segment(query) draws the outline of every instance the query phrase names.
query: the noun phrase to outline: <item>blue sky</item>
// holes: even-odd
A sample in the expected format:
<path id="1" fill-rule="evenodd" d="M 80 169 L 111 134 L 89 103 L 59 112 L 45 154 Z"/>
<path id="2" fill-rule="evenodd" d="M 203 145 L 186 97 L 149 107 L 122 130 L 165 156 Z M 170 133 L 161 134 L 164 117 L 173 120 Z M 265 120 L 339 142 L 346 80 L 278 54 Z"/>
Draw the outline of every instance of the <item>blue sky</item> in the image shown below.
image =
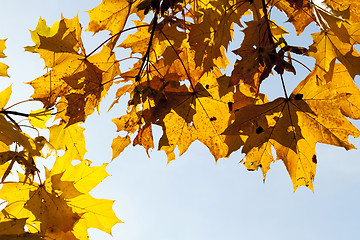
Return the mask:
<path id="1" fill-rule="evenodd" d="M 325 239 L 329 240 L 342 239 L 360 239 L 359 219 L 360 213 L 360 171 L 359 152 L 355 150 L 348 151 L 335 147 L 318 144 L 317 149 L 318 163 L 314 186 L 315 193 L 301 186 L 294 194 L 291 181 L 282 162 L 276 162 L 268 173 L 265 183 L 262 182 L 262 172 L 248 172 L 243 165 L 238 163 L 244 157 L 239 153 L 233 153 L 229 159 L 222 159 L 216 164 L 206 147 L 196 141 L 184 155 L 167 165 L 165 153 L 152 150 L 149 159 L 142 148 L 129 146 L 121 155 L 110 164 L 107 170 L 111 175 L 91 193 L 96 197 L 116 200 L 114 210 L 119 218 L 126 223 L 116 225 L 113 229 L 113 237 L 96 230 L 91 230 L 91 239 L 158 240 L 227 240 L 250 239 L 282 240 Z M 22 84 L 42 75 L 43 61 L 35 54 L 25 53 L 22 48 L 32 44 L 28 29 L 34 30 L 40 17 L 46 20 L 49 25 L 60 18 L 61 11 L 66 18 L 72 18 L 79 12 L 81 22 L 85 27 L 89 19 L 86 11 L 98 5 L 101 1 L 38 0 L 30 1 L 17 1 L 3 0 L 0 15 L 0 38 L 8 38 L 5 53 L 8 57 L 4 60 L 10 67 L 9 71 L 10 79 L 3 78 L 0 82 L 0 90 L 13 83 L 14 95 L 10 101 L 17 102 L 32 94 L 32 87 Z M 86 157 L 98 165 L 111 160 L 111 140 L 117 136 L 112 119 L 121 115 L 117 110 L 106 112 L 114 94 L 113 90 L 101 106 L 101 116 L 95 115 L 89 117 L 85 127 L 88 153 Z M 84 33 L 84 41 L 89 50 L 108 35 L 100 34 L 90 40 L 91 33 Z M 275 86 L 277 79 L 273 78 L 264 82 L 264 89 Z M 305 72 L 300 72 L 296 77 L 289 75 L 295 84 L 302 79 Z M 26 111 L 34 106 L 24 106 L 22 110 Z M 356 146 L 360 146 L 359 141 L 352 141 Z M 159 128 L 154 134 L 160 136 Z M 311 37 L 307 37 L 307 41 L 311 42 Z"/>

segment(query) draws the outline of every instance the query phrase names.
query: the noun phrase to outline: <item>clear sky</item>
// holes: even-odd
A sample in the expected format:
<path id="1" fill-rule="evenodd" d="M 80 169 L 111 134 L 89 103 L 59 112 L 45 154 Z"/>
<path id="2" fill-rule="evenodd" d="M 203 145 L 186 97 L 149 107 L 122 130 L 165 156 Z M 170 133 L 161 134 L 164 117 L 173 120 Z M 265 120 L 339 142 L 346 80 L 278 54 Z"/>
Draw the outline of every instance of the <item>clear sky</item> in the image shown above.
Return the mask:
<path id="1" fill-rule="evenodd" d="M 164 152 L 151 151 L 149 159 L 142 148 L 130 146 L 106 168 L 111 175 L 92 192 L 93 197 L 115 199 L 114 210 L 118 217 L 126 223 L 116 225 L 113 229 L 113 236 L 92 229 L 90 239 L 149 240 L 274 240 L 301 240 L 322 239 L 333 240 L 344 239 L 351 240 L 360 239 L 360 205 L 360 166 L 359 151 L 353 150 L 348 152 L 339 148 L 318 144 L 317 149 L 318 163 L 314 186 L 315 193 L 301 186 L 294 194 L 291 181 L 282 161 L 276 162 L 268 173 L 266 182 L 262 183 L 262 172 L 248 172 L 243 165 L 237 163 L 244 157 L 239 153 L 235 153 L 228 159 L 220 159 L 216 164 L 206 147 L 197 142 L 181 157 L 167 165 Z M 8 38 L 5 53 L 8 57 L 3 61 L 10 66 L 9 73 L 11 79 L 1 78 L 0 83 L 1 90 L 13 83 L 14 95 L 10 101 L 17 102 L 32 94 L 32 87 L 22 84 L 42 75 L 43 62 L 38 55 L 24 52 L 22 47 L 32 45 L 29 29 L 34 30 L 40 17 L 44 18 L 50 24 L 59 19 L 62 11 L 65 18 L 72 18 L 79 12 L 81 22 L 85 27 L 89 20 L 86 11 L 98 5 L 102 1 L 68 0 L 42 0 L 24 1 L 2 0 L 0 14 L 0 38 Z M 88 152 L 86 157 L 98 165 L 111 160 L 111 140 L 117 136 L 115 126 L 110 119 L 121 116 L 118 110 L 106 112 L 114 95 L 113 90 L 101 106 L 101 115 L 90 116 L 84 126 L 86 130 L 86 140 Z M 90 51 L 108 34 L 96 35 L 94 39 L 89 39 L 92 33 L 84 33 L 84 41 Z M 276 79 L 268 79 L 263 88 L 274 86 Z M 297 83 L 304 77 L 301 72 L 295 77 L 288 75 Z M 360 146 L 360 141 L 352 141 L 356 146 Z M 155 135 L 160 136 L 160 132 L 155 130 Z M 311 42 L 311 37 L 307 37 L 307 41 Z"/>

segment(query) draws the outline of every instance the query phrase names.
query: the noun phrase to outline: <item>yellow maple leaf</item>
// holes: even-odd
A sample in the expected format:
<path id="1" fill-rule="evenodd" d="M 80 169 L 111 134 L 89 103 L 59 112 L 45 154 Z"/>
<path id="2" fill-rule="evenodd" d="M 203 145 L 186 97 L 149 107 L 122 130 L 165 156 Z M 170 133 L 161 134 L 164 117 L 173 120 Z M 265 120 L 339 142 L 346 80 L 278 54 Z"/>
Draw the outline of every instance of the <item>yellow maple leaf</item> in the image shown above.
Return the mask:
<path id="1" fill-rule="evenodd" d="M 58 125 L 54 125 L 49 128 L 50 132 L 49 141 L 52 146 L 56 149 L 60 150 L 60 149 L 65 151 L 73 159 L 83 160 L 86 151 L 85 146 L 85 138 L 83 132 L 85 129 L 78 124 L 74 124 L 70 126 L 66 127 L 65 123 Z"/>
<path id="2" fill-rule="evenodd" d="M 334 59 L 329 66 L 329 73 L 318 67 L 303 81 L 299 85 L 288 99 L 280 98 L 268 103 L 260 105 L 248 105 L 238 110 L 235 114 L 235 121 L 225 130 L 224 134 L 242 135 L 247 136 L 242 152 L 246 153 L 245 164 L 250 170 L 261 168 L 265 176 L 271 162 L 273 161 L 270 145 L 274 146 L 278 158 L 283 160 L 293 182 L 294 189 L 304 184 L 313 190 L 312 183 L 315 175 L 317 159 L 315 148 L 316 143 L 324 143 L 343 147 L 348 150 L 355 147 L 347 141 L 350 135 L 356 137 L 360 136 L 360 131 L 355 128 L 345 116 L 357 119 L 359 118 L 359 111 L 355 110 L 359 107 L 358 97 L 360 93 L 358 89 L 347 72 L 341 64 L 336 64 Z"/>
<path id="3" fill-rule="evenodd" d="M 38 22 L 38 24 L 35 30 L 30 30 L 32 41 L 37 45 L 33 46 L 29 46 L 25 47 L 25 50 L 31 52 L 36 53 L 36 49 L 39 47 L 40 43 L 40 36 L 46 37 L 50 37 L 55 35 L 59 28 L 60 21 L 56 21 L 52 26 L 53 27 L 48 27 L 45 20 L 40 18 Z"/>
<path id="4" fill-rule="evenodd" d="M 95 166 L 91 167 L 85 162 L 87 161 L 83 161 L 74 166 L 70 164 L 66 170 L 58 168 L 56 163 L 50 172 L 50 176 L 58 175 L 58 172 L 62 172 L 61 181 L 65 181 L 70 182 L 76 189 L 82 193 L 87 193 L 94 188 L 109 175 L 106 171 L 107 164 L 103 164 L 102 166 Z M 71 197 L 66 197 L 69 198 Z"/>
<path id="5" fill-rule="evenodd" d="M 152 119 L 161 119 L 155 123 L 161 125 L 163 129 L 163 135 L 159 142 L 159 149 L 164 150 L 168 156 L 168 162 L 175 159 L 173 152 L 176 146 L 180 151 L 180 155 L 186 151 L 193 141 L 197 139 L 208 147 L 210 151 L 216 160 L 228 156 L 228 147 L 225 141 L 225 136 L 219 136 L 225 128 L 230 117 L 228 102 L 233 102 L 232 94 L 228 92 L 222 95 L 219 94 L 219 85 L 216 79 L 221 73 L 205 73 L 197 85 L 193 89 L 173 92 L 169 91 L 164 91 L 164 97 L 152 111 L 153 113 Z"/>
<path id="6" fill-rule="evenodd" d="M 77 17 L 70 19 L 62 18 L 59 24 L 55 34 L 43 36 L 39 33 L 39 43 L 36 50 L 45 61 L 45 66 L 52 69 L 49 72 L 29 83 L 34 89 L 34 93 L 32 97 L 43 102 L 44 106 L 48 108 L 56 105 L 58 111 L 56 117 L 65 120 L 69 125 L 83 121 L 98 108 L 99 103 L 106 94 L 112 83 L 113 78 L 120 73 L 118 64 L 113 53 L 108 47 L 104 46 L 101 52 L 87 57 L 81 39 L 81 27 Z"/>
<path id="7" fill-rule="evenodd" d="M 351 22 L 344 20 L 341 16 L 339 17 L 334 13 L 320 9 L 316 11 L 321 20 L 320 25 L 323 30 L 319 33 L 312 34 L 313 39 L 313 43 L 309 48 L 309 55 L 316 59 L 316 64 L 327 71 L 328 71 L 330 62 L 334 59 L 338 59 L 348 70 L 351 76 L 354 77 L 360 74 L 359 68 L 360 64 L 360 55 L 353 46 L 360 43 L 360 36 L 358 32 L 360 25 L 358 22 Z"/>
<path id="8" fill-rule="evenodd" d="M 188 148 L 191 144 L 196 138 L 196 133 L 192 129 L 190 124 L 194 113 L 194 109 L 190 106 L 194 100 L 194 97 L 190 93 L 177 96 L 174 94 L 168 98 L 165 104 L 169 106 L 168 112 L 160 112 L 156 111 L 159 115 L 163 114 L 166 115 L 161 118 L 161 123 L 163 130 L 163 135 L 159 141 L 159 150 L 163 150 L 167 155 L 168 163 L 175 159 L 174 151 L 176 147 L 180 150 L 179 155 L 181 155 L 186 152 Z M 160 105 L 163 110 L 166 109 L 164 105 Z"/>
<path id="9" fill-rule="evenodd" d="M 137 6 L 141 1 L 125 0 L 103 0 L 100 5 L 93 9 L 88 11 L 90 17 L 90 21 L 87 30 L 96 33 L 103 30 L 109 30 L 113 36 L 123 30 L 123 29 L 130 14 L 137 12 Z"/>
<path id="10" fill-rule="evenodd" d="M 85 55 L 85 50 L 81 38 L 81 34 L 82 28 L 79 22 L 78 15 L 72 19 L 68 19 L 61 17 L 61 22 L 55 22 L 51 28 L 47 31 L 42 31 L 43 28 L 45 28 L 46 23 L 40 21 L 38 25 L 38 29 L 33 30 L 38 34 L 39 39 L 35 39 L 35 43 L 38 45 L 36 50 L 45 61 L 45 66 L 50 68 L 56 65 L 57 58 L 54 53 L 71 53 L 76 54 L 81 48 L 82 55 Z"/>
<path id="11" fill-rule="evenodd" d="M 8 202 L 7 206 L 2 211 L 6 216 L 20 218 L 27 218 L 27 224 L 30 225 L 34 224 L 40 227 L 39 229 L 28 229 L 32 232 L 40 232 L 44 237 L 49 230 L 50 232 L 52 227 L 55 226 L 63 232 L 71 231 L 75 223 L 80 219 L 80 215 L 74 212 L 67 204 L 64 198 L 59 197 L 51 188 L 51 181 L 48 181 L 43 184 L 27 183 L 5 182 L 0 192 L 0 197 Z"/>
<path id="12" fill-rule="evenodd" d="M 67 199 L 67 203 L 73 210 L 82 217 L 75 225 L 74 229 L 78 229 L 74 233 L 78 238 L 83 231 L 89 228 L 97 228 L 110 234 L 111 234 L 111 228 L 117 223 L 122 223 L 116 216 L 112 209 L 114 201 L 105 199 L 97 199 L 92 197 L 88 192 L 100 183 L 105 178 L 110 175 L 105 170 L 107 164 L 104 164 L 100 167 L 91 167 L 87 165 L 85 161 L 84 161 L 74 166 L 70 164 L 61 177 L 61 181 L 71 182 L 75 188 L 83 194 L 79 194 L 71 198 Z M 54 167 L 50 173 L 51 174 L 58 172 L 58 168 Z"/>
<path id="13" fill-rule="evenodd" d="M 325 71 L 329 71 L 330 64 L 334 59 L 338 59 L 341 63 L 345 65 L 352 76 L 353 77 L 360 74 L 359 68 L 360 64 L 360 56 L 358 52 L 353 48 L 352 44 L 346 43 L 342 41 L 331 31 L 326 32 L 316 33 L 312 34 L 314 42 L 309 49 L 309 56 L 316 58 L 316 64 L 320 67 L 324 69 Z"/>
<path id="14" fill-rule="evenodd" d="M 296 6 L 292 1 L 284 0 L 280 0 L 275 2 L 270 2 L 270 4 L 274 4 L 279 10 L 284 12 L 287 16 L 288 18 L 288 22 L 292 23 L 297 33 L 297 35 L 300 35 L 310 23 L 314 21 L 314 19 L 311 14 L 311 9 L 306 1 L 300 0 L 302 1 L 296 1 Z"/>

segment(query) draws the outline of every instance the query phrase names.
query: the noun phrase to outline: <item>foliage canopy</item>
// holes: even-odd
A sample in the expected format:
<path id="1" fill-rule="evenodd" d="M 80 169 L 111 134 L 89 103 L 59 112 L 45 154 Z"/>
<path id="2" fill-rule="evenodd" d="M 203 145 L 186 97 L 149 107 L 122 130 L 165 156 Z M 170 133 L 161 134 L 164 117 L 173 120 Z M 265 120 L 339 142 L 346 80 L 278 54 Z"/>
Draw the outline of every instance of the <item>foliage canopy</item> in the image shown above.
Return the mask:
<path id="1" fill-rule="evenodd" d="M 121 108 L 118 101 L 126 94 L 130 95 L 126 113 L 113 120 L 119 134 L 111 144 L 114 160 L 130 144 L 143 146 L 147 153 L 156 146 L 152 132 L 155 124 L 163 129 L 157 147 L 167 154 L 168 163 L 175 159 L 176 148 L 182 155 L 196 139 L 206 145 L 216 160 L 229 157 L 232 152 L 241 150 L 246 156 L 241 160 L 248 170 L 261 170 L 265 178 L 272 162 L 279 160 L 284 162 L 295 189 L 303 185 L 313 189 L 317 160 L 315 149 L 317 143 L 324 143 L 349 149 L 355 148 L 348 140 L 349 136 L 360 137 L 360 132 L 349 119 L 360 119 L 360 92 L 353 80 L 360 72 L 360 56 L 355 47 L 360 39 L 358 14 L 360 6 L 356 1 L 339 1 L 327 0 L 323 5 L 306 0 L 244 0 L 222 1 L 138 0 L 103 0 L 100 5 L 89 11 L 90 21 L 85 30 L 95 33 L 108 30 L 111 36 L 94 49 L 86 50 L 81 37 L 83 29 L 77 17 L 70 19 L 63 18 L 49 27 L 42 18 L 30 35 L 35 45 L 25 47 L 25 50 L 40 55 L 48 72 L 27 83 L 35 89 L 31 100 L 40 101 L 45 108 L 27 113 L 13 111 L 7 104 L 12 92 L 11 86 L 0 93 L 0 171 L 2 187 L 0 197 L 8 203 L 0 214 L 0 235 L 2 239 L 88 239 L 87 228 L 97 228 L 108 233 L 115 224 L 121 222 L 112 211 L 113 200 L 92 198 L 89 192 L 108 176 L 105 163 L 101 166 L 93 166 L 85 157 L 85 142 L 81 123 L 98 109 L 100 103 L 111 88 L 117 89 L 116 98 L 110 108 L 113 112 Z M 285 14 L 294 27 L 299 38 L 309 23 L 315 23 L 320 31 L 312 34 L 313 42 L 310 46 L 292 46 L 286 42 L 287 30 L 272 19 L 274 8 Z M 273 74 L 282 84 L 283 95 L 271 101 L 260 90 L 261 84 Z M 307 70 L 309 74 L 291 93 L 287 92 L 285 72 L 294 73 Z M 13 117 L 27 118 L 32 128 L 47 130 L 49 136 L 31 136 Z M 230 74 L 224 74 L 229 65 L 228 48 L 231 41 L 239 42 L 239 47 L 232 52 L 238 57 Z M 37 161 L 51 156 L 55 159 L 54 166 L 40 176 Z M 311 70 L 297 59 L 301 54 L 315 59 L 315 66 Z M 129 60 L 136 62 L 128 71 L 120 72 L 120 65 Z M 118 47 L 130 50 L 130 55 L 120 57 L 114 52 Z M 0 75 L 7 78 L 7 65 L 0 63 Z M 0 41 L 0 57 L 4 58 L 5 40 Z M 23 166 L 23 171 L 16 176 L 13 169 L 17 165 Z M 237 28 L 244 33 L 243 39 L 238 39 Z M 244 22 L 243 16 L 251 20 Z"/>

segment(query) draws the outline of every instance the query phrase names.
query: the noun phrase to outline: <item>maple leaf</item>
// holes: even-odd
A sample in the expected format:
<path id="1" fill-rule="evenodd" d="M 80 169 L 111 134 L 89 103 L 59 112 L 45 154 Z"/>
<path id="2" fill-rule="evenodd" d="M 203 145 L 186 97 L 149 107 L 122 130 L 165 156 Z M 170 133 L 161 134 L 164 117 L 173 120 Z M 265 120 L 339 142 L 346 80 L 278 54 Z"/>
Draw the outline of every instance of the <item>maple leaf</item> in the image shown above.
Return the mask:
<path id="1" fill-rule="evenodd" d="M 45 20 L 40 18 L 38 22 L 38 24 L 35 30 L 30 30 L 32 41 L 37 45 L 33 46 L 29 46 L 25 47 L 25 50 L 31 52 L 36 53 L 36 51 L 40 44 L 40 36 L 50 37 L 55 35 L 57 32 L 58 31 L 60 22 L 58 21 L 55 22 L 52 26 L 53 27 L 48 27 Z"/>
<path id="2" fill-rule="evenodd" d="M 168 163 L 175 159 L 174 150 L 177 145 L 180 152 L 179 155 L 182 155 L 196 138 L 196 134 L 191 127 L 191 122 L 195 111 L 191 105 L 197 97 L 193 93 L 189 92 L 177 93 L 173 93 L 169 92 L 169 96 L 166 101 L 160 104 L 159 106 L 162 111 L 154 110 L 155 114 L 155 119 L 158 114 L 161 120 L 159 123 L 163 129 L 163 135 L 159 141 L 159 150 L 164 150 L 167 155 Z"/>
<path id="3" fill-rule="evenodd" d="M 197 139 L 208 147 L 216 160 L 222 157 L 226 157 L 228 153 L 228 146 L 224 143 L 225 137 L 220 135 L 226 125 L 230 115 L 228 108 L 228 102 L 233 101 L 231 92 L 228 92 L 222 96 L 219 95 L 219 86 L 217 81 L 217 77 L 222 76 L 220 72 L 216 73 L 210 73 L 203 75 L 199 82 L 192 91 L 187 90 L 175 92 L 164 92 L 164 99 L 153 110 L 153 118 L 161 120 L 155 123 L 161 125 L 163 129 L 163 135 L 159 142 L 159 149 L 164 150 L 168 156 L 168 162 L 174 159 L 174 150 L 177 145 L 180 151 L 180 155 L 186 151 L 192 142 Z"/>
<path id="4" fill-rule="evenodd" d="M 96 33 L 103 30 L 109 30 L 113 36 L 123 30 L 123 29 L 130 14 L 135 13 L 141 14 L 137 12 L 137 7 L 140 1 L 124 0 L 103 0 L 100 5 L 93 9 L 88 11 L 90 18 L 90 22 L 86 30 Z"/>
<path id="5" fill-rule="evenodd" d="M 311 185 L 315 172 L 314 166 L 308 161 L 313 157 L 315 148 L 311 146 L 310 139 L 304 136 L 306 133 L 305 129 L 299 126 L 298 122 L 301 121 L 298 112 L 314 117 L 314 113 L 309 108 L 302 100 L 280 98 L 276 100 L 262 105 L 248 105 L 240 109 L 235 114 L 235 121 L 226 130 L 223 134 L 239 134 L 248 136 L 241 151 L 247 154 L 252 150 L 250 154 L 245 156 L 245 161 L 251 170 L 264 167 L 264 177 L 269 165 L 273 161 L 270 148 L 271 144 L 275 147 L 278 158 L 283 159 L 294 182 L 295 190 L 299 184 L 299 182 L 304 181 L 303 185 L 307 184 L 312 189 Z M 291 159 L 294 162 L 287 162 Z M 295 168 L 291 167 L 295 164 Z"/>
<path id="6" fill-rule="evenodd" d="M 271 162 L 273 162 L 270 146 L 274 146 L 278 158 L 283 160 L 293 182 L 295 189 L 303 184 L 313 189 L 312 183 L 315 175 L 317 159 L 314 145 L 319 142 L 343 147 L 348 150 L 355 147 L 347 141 L 350 135 L 356 137 L 360 136 L 360 132 L 345 117 L 359 118 L 358 111 L 351 111 L 351 109 L 358 109 L 357 97 L 360 92 L 343 66 L 332 61 L 329 73 L 317 67 L 306 79 L 302 81 L 289 98 L 280 98 L 271 102 L 260 105 L 248 105 L 235 112 L 235 121 L 225 130 L 224 134 L 238 134 L 247 136 L 242 152 L 247 154 L 244 160 L 249 169 L 256 170 L 259 166 L 263 171 L 265 176 Z"/>
<path id="7" fill-rule="evenodd" d="M 330 62 L 334 59 L 338 59 L 348 70 L 352 77 L 354 77 L 360 73 L 358 69 L 360 62 L 360 56 L 354 47 L 355 44 L 359 44 L 360 40 L 358 30 L 360 26 L 359 23 L 349 23 L 333 14 L 322 10 L 318 10 L 318 13 L 321 17 L 323 22 L 322 26 L 326 29 L 319 33 L 312 34 L 313 38 L 313 44 L 309 48 L 309 55 L 315 58 L 318 65 L 328 71 Z"/>
<path id="8" fill-rule="evenodd" d="M 7 216 L 11 216 L 19 218 L 27 218 L 27 224 L 31 225 L 33 223 L 41 228 L 35 230 L 44 236 L 55 227 L 63 232 L 71 231 L 74 224 L 80 219 L 80 215 L 72 211 L 71 207 L 68 206 L 66 201 L 55 193 L 51 187 L 51 179 L 43 184 L 29 183 L 18 183 L 14 182 L 4 183 L 4 184 L 0 192 L 0 197 L 8 202 L 7 206 L 1 211 Z M 13 194 L 9 194 L 10 191 Z"/>
<path id="9" fill-rule="evenodd" d="M 70 126 L 66 126 L 64 123 L 59 125 L 54 125 L 49 128 L 50 131 L 49 142 L 55 149 L 60 150 L 64 150 L 68 154 L 74 159 L 83 160 L 86 151 L 85 146 L 85 138 L 83 132 L 85 129 L 78 124 L 74 124 Z"/>
<path id="10" fill-rule="evenodd" d="M 309 49 L 309 55 L 317 59 L 316 64 L 320 67 L 327 71 L 329 70 L 330 63 L 333 59 L 337 59 L 347 67 L 349 72 L 353 77 L 360 74 L 358 67 L 360 63 L 360 56 L 357 51 L 353 48 L 352 44 L 345 43 L 338 38 L 333 32 L 329 31 L 327 32 L 315 33 L 313 34 L 314 42 Z"/>
<path id="11" fill-rule="evenodd" d="M 61 172 L 61 182 L 57 182 L 61 184 L 65 182 L 71 183 L 76 190 L 82 193 L 87 193 L 94 188 L 107 177 L 110 175 L 106 171 L 107 164 L 103 164 L 102 166 L 98 166 L 90 167 L 86 161 L 83 161 L 75 165 L 70 164 L 66 170 L 62 169 L 61 165 L 56 163 L 60 161 L 56 161 L 53 167 L 49 173 L 48 172 L 48 177 L 58 176 Z M 82 194 L 77 194 L 76 196 L 70 197 L 65 197 L 70 199 L 78 196 Z M 64 192 L 60 187 L 59 189 L 63 192 Z"/>
<path id="12" fill-rule="evenodd" d="M 310 23 L 314 21 L 314 17 L 313 19 L 311 12 L 311 9 L 308 2 L 306 1 L 281 0 L 280 1 L 276 1 L 274 4 L 278 9 L 282 11 L 286 14 L 288 18 L 288 22 L 292 23 L 297 33 L 297 35 L 300 35 Z"/>
<path id="13" fill-rule="evenodd" d="M 36 50 L 45 61 L 45 67 L 51 68 L 50 72 L 30 82 L 35 91 L 32 97 L 43 102 L 44 106 L 48 108 L 56 105 L 58 110 L 56 117 L 61 118 L 70 125 L 85 120 L 87 115 L 91 114 L 97 109 L 102 98 L 106 95 L 108 90 L 112 84 L 112 79 L 120 73 L 118 65 L 112 52 L 108 47 L 104 46 L 101 52 L 87 57 L 80 37 L 81 33 L 81 27 L 76 16 L 74 19 L 62 19 L 59 24 L 56 34 L 49 36 L 42 36 L 40 31 L 37 32 L 39 36 L 39 43 Z M 80 53 L 77 52 L 81 49 Z"/>
<path id="14" fill-rule="evenodd" d="M 74 232 L 77 237 L 80 236 L 83 231 L 89 228 L 97 228 L 110 234 L 111 234 L 111 228 L 117 223 L 122 223 L 115 215 L 112 208 L 114 201 L 105 199 L 97 199 L 92 197 L 88 192 L 98 185 L 102 180 L 108 176 L 105 169 L 108 164 L 104 164 L 100 167 L 89 167 L 84 161 L 74 166 L 69 165 L 61 177 L 61 181 L 65 181 L 72 182 L 74 187 L 80 192 L 83 193 L 68 199 L 67 198 L 67 203 L 77 214 L 81 215 L 81 219 L 76 223 L 75 228 L 80 233 Z M 50 174 L 57 173 L 60 169 L 55 165 Z"/>

